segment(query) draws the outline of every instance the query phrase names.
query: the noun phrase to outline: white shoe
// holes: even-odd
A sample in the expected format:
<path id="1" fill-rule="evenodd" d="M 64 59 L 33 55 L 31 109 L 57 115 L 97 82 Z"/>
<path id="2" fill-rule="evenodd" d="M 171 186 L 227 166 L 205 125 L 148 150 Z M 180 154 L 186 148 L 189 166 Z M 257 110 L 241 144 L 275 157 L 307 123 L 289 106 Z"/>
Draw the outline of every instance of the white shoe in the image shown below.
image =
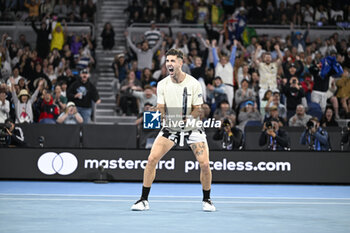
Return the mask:
<path id="1" fill-rule="evenodd" d="M 210 199 L 207 200 L 202 202 L 203 207 L 203 211 L 209 212 L 213 212 L 216 211 L 216 208 L 213 203 L 212 203 Z"/>
<path id="2" fill-rule="evenodd" d="M 131 210 L 136 211 L 140 211 L 149 210 L 149 202 L 146 200 L 140 200 L 142 199 L 139 200 L 132 205 Z"/>

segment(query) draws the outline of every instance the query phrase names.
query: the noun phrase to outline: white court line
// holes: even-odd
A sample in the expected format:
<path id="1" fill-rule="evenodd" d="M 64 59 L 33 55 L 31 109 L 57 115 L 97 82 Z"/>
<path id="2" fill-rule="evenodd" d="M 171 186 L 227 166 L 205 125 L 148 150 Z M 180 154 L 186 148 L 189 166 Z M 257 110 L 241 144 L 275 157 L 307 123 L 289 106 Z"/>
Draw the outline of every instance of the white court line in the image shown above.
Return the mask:
<path id="1" fill-rule="evenodd" d="M 0 193 L 0 197 L 3 196 L 48 196 L 69 197 L 139 197 L 139 195 L 104 195 L 82 194 L 36 194 L 30 193 L 26 194 L 10 193 Z M 330 198 L 308 197 L 237 197 L 217 196 L 212 196 L 212 198 L 219 199 L 271 199 L 292 200 L 350 200 L 350 198 Z M 158 195 L 153 195 L 149 198 L 197 198 L 202 198 L 202 196 L 174 196 L 166 195 L 162 196 Z"/>
<path id="2" fill-rule="evenodd" d="M 224 204 L 277 204 L 282 205 L 280 204 L 287 205 L 350 205 L 350 203 L 336 202 L 273 202 L 265 201 L 261 202 L 257 201 L 215 201 L 215 203 Z M 68 201 L 89 202 L 131 202 L 131 203 L 136 200 L 127 200 L 105 199 L 79 199 L 69 198 L 71 199 L 63 198 L 34 198 L 36 199 L 30 198 L 5 198 L 1 197 L 0 200 L 7 200 L 12 201 L 10 200 L 21 201 Z M 198 203 L 201 201 L 197 201 L 175 200 L 150 200 L 151 203 Z"/>

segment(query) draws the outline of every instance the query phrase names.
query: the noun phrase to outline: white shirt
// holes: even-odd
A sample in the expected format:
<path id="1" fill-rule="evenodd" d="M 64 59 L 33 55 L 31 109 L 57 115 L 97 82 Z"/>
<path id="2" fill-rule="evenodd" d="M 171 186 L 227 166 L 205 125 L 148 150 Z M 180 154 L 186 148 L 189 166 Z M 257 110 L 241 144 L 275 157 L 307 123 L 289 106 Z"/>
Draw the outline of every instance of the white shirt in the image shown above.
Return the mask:
<path id="1" fill-rule="evenodd" d="M 272 90 L 277 88 L 277 78 L 278 66 L 276 62 L 272 62 L 268 65 L 265 63 L 260 62 L 259 67 L 258 66 L 260 76 L 260 80 L 259 84 L 260 88 L 265 89 L 272 89 Z"/>
<path id="2" fill-rule="evenodd" d="M 202 90 L 199 82 L 195 78 L 188 74 L 186 74 L 185 79 L 180 83 L 175 83 L 172 81 L 170 76 L 168 76 L 159 82 L 157 88 L 157 104 L 165 104 L 165 108 L 166 114 L 165 118 L 167 124 L 171 121 L 176 123 L 177 122 L 182 121 L 183 98 L 184 88 L 187 87 L 187 111 L 186 113 L 187 119 L 189 118 L 192 110 L 192 105 L 201 105 L 203 102 Z M 166 124 L 165 126 L 175 131 L 181 131 L 181 127 L 173 125 Z M 185 127 L 184 131 L 188 131 L 194 129 L 193 127 Z"/>

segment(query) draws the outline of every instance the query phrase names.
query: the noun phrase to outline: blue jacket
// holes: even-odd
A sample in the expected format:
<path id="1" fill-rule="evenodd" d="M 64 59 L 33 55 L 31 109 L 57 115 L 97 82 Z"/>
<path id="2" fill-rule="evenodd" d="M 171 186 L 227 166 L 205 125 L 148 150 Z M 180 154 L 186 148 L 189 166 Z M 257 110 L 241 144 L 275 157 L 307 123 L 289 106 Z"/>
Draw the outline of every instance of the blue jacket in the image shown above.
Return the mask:
<path id="1" fill-rule="evenodd" d="M 308 130 L 304 131 L 301 136 L 300 141 L 301 144 L 303 145 L 307 144 L 313 149 L 311 150 L 320 151 L 328 151 L 330 148 L 328 132 L 323 129 L 320 126 L 315 133 L 316 134 L 311 135 Z"/>

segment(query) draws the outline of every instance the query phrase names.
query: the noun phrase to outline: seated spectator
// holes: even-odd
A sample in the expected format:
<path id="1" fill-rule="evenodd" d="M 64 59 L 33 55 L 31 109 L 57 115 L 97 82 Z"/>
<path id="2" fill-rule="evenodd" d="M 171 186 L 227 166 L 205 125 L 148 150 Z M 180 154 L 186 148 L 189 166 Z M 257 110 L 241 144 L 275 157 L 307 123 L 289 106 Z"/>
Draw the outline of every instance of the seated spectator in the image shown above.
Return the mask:
<path id="1" fill-rule="evenodd" d="M 236 120 L 236 115 L 234 111 L 234 110 L 231 109 L 227 100 L 222 100 L 224 101 L 221 101 L 218 107 L 215 111 L 213 115 L 213 117 L 217 120 L 219 120 L 223 122 L 224 119 L 228 119 L 232 122 Z"/>
<path id="2" fill-rule="evenodd" d="M 230 121 L 227 117 L 221 124 L 221 128 L 217 130 L 213 137 L 214 140 L 222 140 L 222 149 L 225 150 L 241 150 L 243 147 L 243 132 L 235 126 L 235 123 Z"/>
<path id="3" fill-rule="evenodd" d="M 273 100 L 272 92 L 271 90 L 267 90 L 264 95 L 261 101 L 260 102 L 260 112 L 262 117 L 266 117 L 268 112 L 269 112 L 269 107 Z"/>
<path id="4" fill-rule="evenodd" d="M 10 102 L 6 99 L 7 95 L 6 93 L 6 89 L 2 88 L 0 90 L 0 123 L 5 123 L 5 120 L 9 118 L 10 110 Z"/>
<path id="5" fill-rule="evenodd" d="M 338 127 L 338 124 L 336 120 L 335 119 L 335 113 L 333 107 L 329 106 L 327 106 L 325 111 L 321 119 L 320 124 L 323 128 L 330 127 Z"/>
<path id="6" fill-rule="evenodd" d="M 260 121 L 261 123 L 261 116 L 257 108 L 256 104 L 252 101 L 246 101 L 244 105 L 241 105 L 242 109 L 241 107 L 238 117 L 239 127 L 243 130 L 248 121 Z"/>
<path id="7" fill-rule="evenodd" d="M 278 92 L 274 92 L 273 95 L 273 99 L 269 106 L 270 109 L 272 106 L 276 106 L 278 110 L 278 116 L 284 119 L 284 123 L 287 119 L 287 112 L 286 108 L 280 101 L 280 93 Z M 270 115 L 266 115 L 267 117 Z M 269 111 L 265 112 L 268 113 L 268 112 Z"/>
<path id="8" fill-rule="evenodd" d="M 68 102 L 67 106 L 64 112 L 61 113 L 57 119 L 56 122 L 62 124 L 81 124 L 83 123 L 83 119 L 82 117 L 77 110 L 76 106 L 75 106 L 74 102 Z"/>
<path id="9" fill-rule="evenodd" d="M 44 124 L 55 124 L 56 122 L 57 117 L 58 117 L 60 112 L 59 108 L 54 102 L 52 95 L 50 91 L 44 90 L 43 95 L 44 93 L 44 97 L 40 107 L 40 113 L 39 117 L 38 122 Z"/>
<path id="10" fill-rule="evenodd" d="M 264 122 L 271 121 L 273 119 L 277 119 L 280 127 L 286 126 L 286 122 L 283 118 L 279 116 L 278 108 L 275 106 L 271 106 L 269 109 L 269 116 L 265 118 Z"/>
<path id="11" fill-rule="evenodd" d="M 35 100 L 37 98 L 40 88 L 41 90 L 44 86 L 44 80 L 40 80 L 37 88 L 31 97 L 30 96 L 27 90 L 23 89 L 20 92 L 18 96 L 15 92 L 15 82 L 13 78 L 11 78 L 11 82 L 12 86 L 11 89 L 13 101 L 15 107 L 16 123 L 32 123 L 33 121 L 33 112 L 32 105 Z"/>
<path id="12" fill-rule="evenodd" d="M 27 145 L 24 140 L 24 135 L 22 129 L 18 126 L 16 126 L 12 119 L 9 118 L 5 120 L 5 126 L 4 128 L 0 130 L 0 147 L 26 147 Z"/>
<path id="13" fill-rule="evenodd" d="M 150 85 L 146 85 L 144 88 L 143 92 L 139 91 L 134 91 L 134 89 L 138 89 L 139 88 L 135 86 L 131 88 L 132 92 L 132 95 L 138 99 L 139 101 L 139 113 L 141 113 L 143 109 L 142 105 L 143 106 L 145 106 L 146 103 L 149 103 L 153 105 L 151 106 L 156 106 L 157 104 L 157 96 L 154 94 L 153 93 L 152 87 Z"/>
<path id="14" fill-rule="evenodd" d="M 303 105 L 299 104 L 296 108 L 296 114 L 289 119 L 289 126 L 292 127 L 306 127 L 306 123 L 313 117 L 305 113 L 305 108 Z"/>
<path id="15" fill-rule="evenodd" d="M 241 83 L 241 87 L 236 91 L 235 96 L 235 100 L 236 108 L 240 109 L 240 105 L 250 100 L 251 101 L 255 101 L 256 97 L 256 94 L 253 89 L 249 88 L 249 83 L 247 79 L 242 79 Z"/>
<path id="16" fill-rule="evenodd" d="M 271 119 L 271 121 L 268 121 L 264 123 L 263 130 L 260 135 L 259 142 L 259 146 L 267 146 L 266 150 L 273 150 L 271 151 L 280 150 L 287 150 L 289 146 L 290 142 L 289 135 L 284 130 L 280 129 L 278 119 Z"/>
<path id="17" fill-rule="evenodd" d="M 114 62 L 112 63 L 112 67 L 114 71 L 115 77 L 115 78 L 119 80 L 119 84 L 120 83 L 127 77 L 127 74 L 129 70 L 128 63 L 126 59 L 125 58 L 125 54 L 123 53 L 119 53 L 121 54 L 116 55 L 114 59 Z"/>
<path id="18" fill-rule="evenodd" d="M 209 84 L 207 85 L 208 91 L 208 93 L 209 103 L 213 104 L 212 105 L 212 109 L 214 109 L 215 110 L 224 100 L 227 101 L 227 96 L 225 92 L 225 84 L 223 84 L 222 79 L 218 76 L 216 77 L 215 77 L 213 81 L 213 85 Z"/>
<path id="19" fill-rule="evenodd" d="M 137 78 L 136 80 L 135 74 L 133 71 L 129 71 L 127 78 L 126 80 L 125 78 L 121 84 L 121 93 L 119 106 L 121 107 L 124 114 L 129 115 L 136 115 L 138 111 L 137 103 L 137 99 L 132 94 L 133 91 L 140 91 L 142 90 L 141 83 Z"/>
<path id="20" fill-rule="evenodd" d="M 114 30 L 112 26 L 108 21 L 107 23 L 105 23 L 103 30 L 101 34 L 102 40 L 102 45 L 104 50 L 110 50 L 114 47 L 115 41 L 114 39 L 115 35 Z"/>
<path id="21" fill-rule="evenodd" d="M 304 92 L 299 83 L 299 81 L 297 77 L 293 76 L 289 79 L 289 83 L 284 83 L 282 86 L 282 91 L 285 95 L 287 99 L 287 120 L 288 120 L 295 114 L 297 105 L 301 104 L 302 103 L 302 99 L 304 96 Z"/>
<path id="22" fill-rule="evenodd" d="M 330 150 L 329 137 L 328 132 L 321 127 L 317 117 L 312 117 L 307 123 L 306 129 L 302 134 L 300 138 L 300 143 L 303 145 L 308 145 L 310 150 L 317 151 L 326 151 Z"/>

